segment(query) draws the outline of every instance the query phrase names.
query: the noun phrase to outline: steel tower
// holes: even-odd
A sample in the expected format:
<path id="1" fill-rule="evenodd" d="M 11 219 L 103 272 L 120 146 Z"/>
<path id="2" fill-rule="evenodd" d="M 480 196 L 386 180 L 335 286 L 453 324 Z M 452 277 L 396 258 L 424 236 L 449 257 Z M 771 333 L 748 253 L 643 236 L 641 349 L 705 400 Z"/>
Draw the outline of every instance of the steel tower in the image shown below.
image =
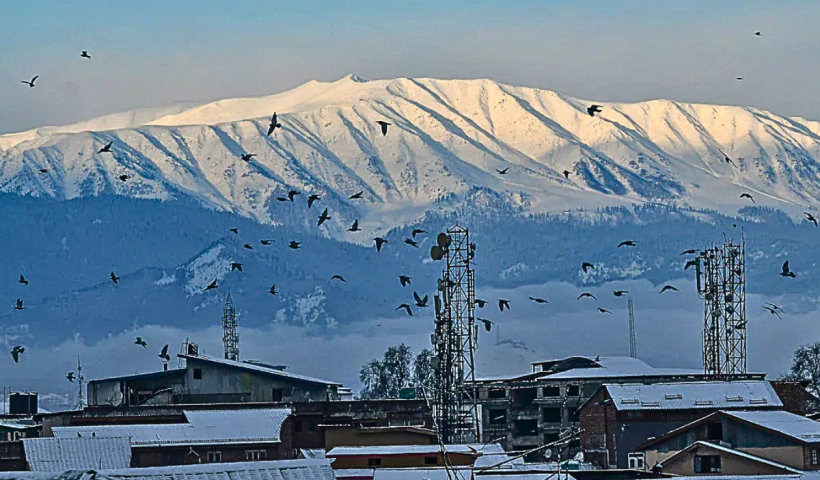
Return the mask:
<path id="1" fill-rule="evenodd" d="M 239 339 L 237 329 L 237 315 L 229 292 L 223 310 L 223 315 L 222 319 L 224 354 L 226 359 L 237 361 L 239 360 Z"/>

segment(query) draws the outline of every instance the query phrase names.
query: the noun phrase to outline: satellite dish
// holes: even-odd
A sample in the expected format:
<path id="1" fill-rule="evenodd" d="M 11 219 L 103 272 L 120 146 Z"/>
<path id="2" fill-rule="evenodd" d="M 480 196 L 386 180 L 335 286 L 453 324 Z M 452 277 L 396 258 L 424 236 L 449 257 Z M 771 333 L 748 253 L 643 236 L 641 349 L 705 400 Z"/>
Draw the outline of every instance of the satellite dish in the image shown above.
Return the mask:
<path id="1" fill-rule="evenodd" d="M 438 246 L 442 248 L 446 248 L 450 246 L 452 242 L 452 240 L 450 236 L 445 233 L 440 233 L 437 237 L 437 242 Z"/>
<path id="2" fill-rule="evenodd" d="M 544 451 L 544 457 L 548 459 L 552 457 L 552 449 L 549 448 Z"/>
<path id="3" fill-rule="evenodd" d="M 106 399 L 106 401 L 109 405 L 114 406 L 120 406 L 124 398 L 123 392 L 119 391 L 115 391 L 111 396 Z"/>
<path id="4" fill-rule="evenodd" d="M 430 255 L 433 260 L 437 261 L 442 260 L 443 256 L 443 249 L 439 246 L 435 246 L 431 247 Z"/>

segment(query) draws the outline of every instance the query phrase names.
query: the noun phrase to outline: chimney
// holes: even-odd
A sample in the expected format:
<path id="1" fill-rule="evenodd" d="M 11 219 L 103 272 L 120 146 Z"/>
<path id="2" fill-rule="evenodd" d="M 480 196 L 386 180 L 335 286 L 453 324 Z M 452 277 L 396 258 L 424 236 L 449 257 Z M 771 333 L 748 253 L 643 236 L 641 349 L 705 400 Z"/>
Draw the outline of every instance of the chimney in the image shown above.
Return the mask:
<path id="1" fill-rule="evenodd" d="M 164 362 L 163 365 L 163 371 L 167 371 L 168 370 L 168 366 L 167 362 Z"/>

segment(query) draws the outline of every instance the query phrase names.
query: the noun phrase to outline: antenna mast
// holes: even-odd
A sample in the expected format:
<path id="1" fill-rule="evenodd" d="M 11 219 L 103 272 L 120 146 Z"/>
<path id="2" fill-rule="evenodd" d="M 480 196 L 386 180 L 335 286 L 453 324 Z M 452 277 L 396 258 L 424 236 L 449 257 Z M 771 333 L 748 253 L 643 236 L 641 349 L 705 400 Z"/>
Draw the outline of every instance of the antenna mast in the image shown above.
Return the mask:
<path id="1" fill-rule="evenodd" d="M 629 297 L 628 300 L 629 324 L 629 345 L 630 351 L 629 356 L 632 358 L 637 358 L 636 334 L 635 327 L 634 309 L 634 305 L 632 297 Z"/>
<path id="2" fill-rule="evenodd" d="M 230 293 L 228 293 L 225 304 L 223 308 L 223 315 L 222 319 L 223 335 L 224 355 L 226 359 L 237 361 L 239 360 L 239 339 L 237 329 L 237 315 L 231 297 Z"/>
<path id="3" fill-rule="evenodd" d="M 75 410 L 83 410 L 85 406 L 84 395 L 84 377 L 82 373 L 81 363 L 79 355 L 77 358 L 77 369 L 78 373 L 77 377 L 78 381 L 78 401 L 75 407 Z"/>

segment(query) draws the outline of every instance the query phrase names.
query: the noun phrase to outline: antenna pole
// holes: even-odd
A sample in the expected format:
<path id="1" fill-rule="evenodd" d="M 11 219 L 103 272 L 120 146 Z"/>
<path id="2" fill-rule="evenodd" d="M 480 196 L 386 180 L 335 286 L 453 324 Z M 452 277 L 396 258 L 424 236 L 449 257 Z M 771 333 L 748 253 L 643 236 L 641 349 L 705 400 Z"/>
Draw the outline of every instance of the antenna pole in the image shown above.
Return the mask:
<path id="1" fill-rule="evenodd" d="M 634 307 L 634 303 L 632 297 L 629 297 L 628 300 L 629 322 L 629 345 L 630 351 L 629 356 L 632 358 L 637 358 L 636 333 L 635 328 Z"/>
<path id="2" fill-rule="evenodd" d="M 75 410 L 83 410 L 85 406 L 84 395 L 84 377 L 82 373 L 82 369 L 80 357 L 78 355 L 77 359 L 77 363 L 78 377 L 77 375 L 78 383 L 78 400 Z"/>
<path id="3" fill-rule="evenodd" d="M 237 315 L 229 292 L 223 310 L 222 324 L 223 330 L 223 335 L 224 355 L 227 360 L 239 361 L 239 339 L 237 329 Z"/>

